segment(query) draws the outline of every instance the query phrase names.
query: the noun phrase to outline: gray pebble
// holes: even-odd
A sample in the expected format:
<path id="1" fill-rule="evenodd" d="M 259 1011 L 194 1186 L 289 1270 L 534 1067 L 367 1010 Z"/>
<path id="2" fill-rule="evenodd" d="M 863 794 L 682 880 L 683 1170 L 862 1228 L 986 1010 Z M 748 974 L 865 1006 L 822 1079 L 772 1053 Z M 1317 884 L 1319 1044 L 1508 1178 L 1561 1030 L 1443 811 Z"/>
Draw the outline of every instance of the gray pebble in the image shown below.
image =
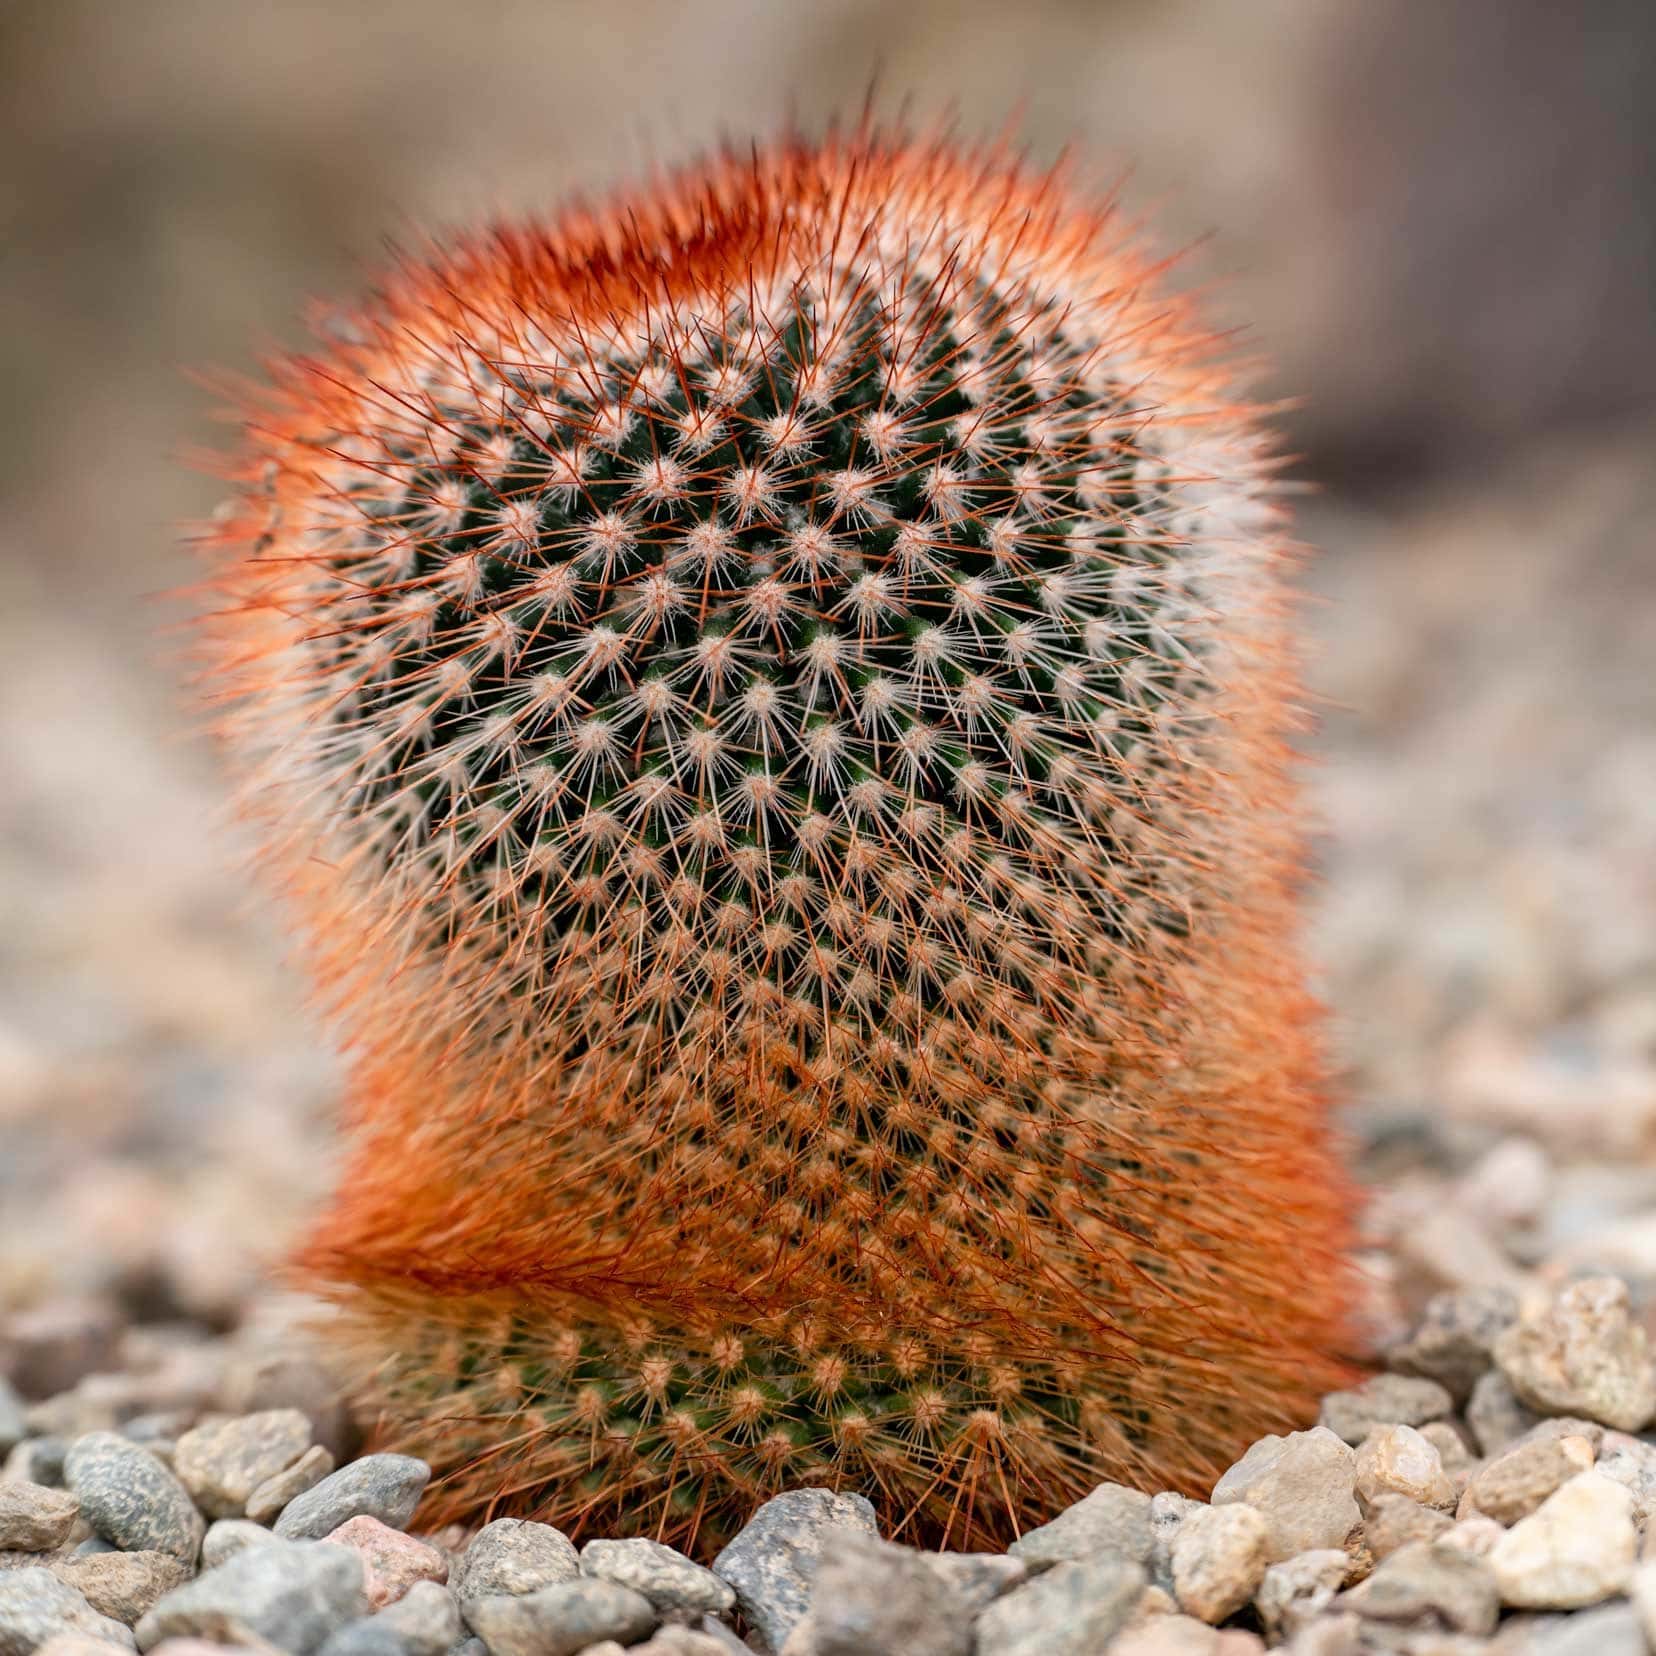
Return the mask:
<path id="1" fill-rule="evenodd" d="M 191 1576 L 188 1567 L 173 1555 L 157 1551 L 137 1552 L 111 1551 L 103 1554 L 62 1560 L 50 1566 L 57 1577 L 80 1592 L 97 1611 L 131 1627 L 163 1594 L 183 1584 Z"/>
<path id="2" fill-rule="evenodd" d="M 82 1594 L 57 1579 L 49 1570 L 37 1566 L 0 1573 L 0 1656 L 31 1656 L 38 1646 L 57 1633 L 77 1633 L 95 1637 L 126 1651 L 135 1650 L 133 1635 L 125 1626 L 95 1611 Z"/>
<path id="3" fill-rule="evenodd" d="M 269 1524 L 298 1496 L 313 1488 L 336 1469 L 334 1457 L 323 1445 L 315 1444 L 308 1448 L 293 1464 L 259 1484 L 249 1495 L 245 1504 L 245 1516 L 261 1524 Z"/>
<path id="4" fill-rule="evenodd" d="M 1010 1554 L 1022 1560 L 1033 1572 L 1056 1564 L 1106 1553 L 1141 1563 L 1149 1558 L 1153 1540 L 1150 1495 L 1117 1484 L 1105 1483 L 1048 1523 L 1024 1534 L 1008 1548 Z"/>
<path id="5" fill-rule="evenodd" d="M 744 1614 L 770 1650 L 779 1650 L 795 1623 L 806 1613 L 818 1558 L 828 1531 L 842 1527 L 871 1536 L 878 1534 L 874 1509 L 865 1496 L 805 1488 L 784 1493 L 763 1504 L 746 1526 L 714 1560 L 713 1571 L 733 1587 Z"/>
<path id="6" fill-rule="evenodd" d="M 32 1436 L 18 1443 L 8 1454 L 0 1481 L 19 1480 L 31 1482 L 47 1487 L 62 1488 L 64 1484 L 64 1464 L 69 1445 L 59 1438 L 48 1436 Z"/>
<path id="7" fill-rule="evenodd" d="M 629 1645 L 653 1630 L 659 1619 L 645 1596 L 607 1580 L 577 1579 L 518 1596 L 502 1595 L 475 1600 L 467 1608 L 467 1619 L 492 1656 L 573 1656 L 588 1646 L 610 1638 Z"/>
<path id="8" fill-rule="evenodd" d="M 252 1491 L 293 1464 L 310 1447 L 312 1432 L 308 1418 L 296 1409 L 275 1409 L 201 1425 L 179 1436 L 173 1458 L 174 1471 L 208 1518 L 242 1517 Z"/>
<path id="9" fill-rule="evenodd" d="M 195 1564 L 206 1525 L 180 1481 L 148 1451 L 111 1432 L 93 1432 L 75 1441 L 65 1462 L 65 1480 L 79 1500 L 82 1514 L 97 1532 L 125 1551 L 163 1551 L 190 1565 Z"/>
<path id="10" fill-rule="evenodd" d="M 1355 1389 L 1331 1393 L 1323 1397 L 1319 1423 L 1353 1447 L 1359 1447 L 1375 1426 L 1400 1425 L 1416 1427 L 1449 1414 L 1454 1402 L 1446 1388 L 1433 1379 L 1396 1374 L 1379 1374 Z"/>
<path id="11" fill-rule="evenodd" d="M 317 1656 L 410 1656 L 409 1647 L 396 1631 L 380 1623 L 376 1617 L 353 1622 L 331 1634 L 320 1648 Z"/>
<path id="12" fill-rule="evenodd" d="M 1498 1286 L 1479 1286 L 1439 1293 L 1428 1302 L 1421 1323 L 1409 1340 L 1389 1353 L 1388 1363 L 1400 1372 L 1440 1382 L 1459 1403 L 1466 1400 L 1478 1378 L 1494 1366 L 1493 1345 L 1500 1334 L 1518 1320 L 1518 1299 L 1510 1289 Z"/>
<path id="13" fill-rule="evenodd" d="M 291 1540 L 322 1538 L 353 1517 L 368 1514 L 394 1528 L 403 1528 L 411 1519 L 430 1476 L 430 1467 L 422 1460 L 395 1454 L 374 1454 L 348 1464 L 290 1502 L 273 1526 L 277 1536 Z"/>
<path id="14" fill-rule="evenodd" d="M 1284 1642 L 1328 1610 L 1351 1567 L 1351 1558 L 1341 1549 L 1327 1548 L 1307 1550 L 1266 1569 L 1255 1597 L 1255 1607 L 1268 1636 L 1275 1642 Z"/>
<path id="15" fill-rule="evenodd" d="M 1636 1609 L 1624 1600 L 1570 1615 L 1534 1619 L 1522 1648 L 1522 1656 L 1645 1656 L 1648 1649 Z"/>
<path id="16" fill-rule="evenodd" d="M 68 1492 L 28 1482 L 0 1482 L 0 1551 L 52 1551 L 66 1543 L 79 1513 L 78 1501 Z"/>
<path id="17" fill-rule="evenodd" d="M 613 1581 L 643 1594 L 659 1612 L 680 1611 L 727 1613 L 735 1607 L 735 1593 L 725 1581 L 672 1548 L 647 1538 L 595 1540 L 584 1546 L 579 1557 L 583 1575 Z"/>
<path id="18" fill-rule="evenodd" d="M 550 1525 L 519 1519 L 499 1519 L 485 1526 L 472 1540 L 451 1573 L 451 1587 L 461 1603 L 490 1596 L 524 1594 L 577 1578 L 580 1574 L 579 1554 L 567 1537 Z"/>
<path id="19" fill-rule="evenodd" d="M 444 1656 L 464 1635 L 459 1609 L 452 1592 L 435 1581 L 420 1581 L 413 1584 L 402 1597 L 372 1618 L 373 1622 L 390 1629 L 402 1639 L 410 1656 Z"/>
<path id="20" fill-rule="evenodd" d="M 1481 1453 L 1486 1457 L 1496 1454 L 1518 1440 L 1537 1423 L 1540 1417 L 1520 1402 L 1507 1377 L 1497 1369 L 1491 1369 L 1480 1377 L 1473 1386 L 1464 1414 Z"/>
<path id="21" fill-rule="evenodd" d="M 92 1535 L 74 1547 L 74 1555 L 82 1557 L 119 1552 L 118 1548 L 100 1536 Z"/>
<path id="22" fill-rule="evenodd" d="M 1406 1544 L 1386 1558 L 1365 1581 L 1340 1597 L 1339 1607 L 1357 1612 L 1366 1619 L 1414 1623 L 1425 1617 L 1435 1617 L 1454 1631 L 1484 1636 L 1494 1633 L 1499 1611 L 1499 1595 L 1494 1574 L 1483 1560 L 1463 1550 L 1421 1541 Z"/>
<path id="23" fill-rule="evenodd" d="M 921 1553 L 855 1531 L 839 1530 L 826 1535 L 816 1569 L 810 1609 L 812 1656 L 864 1656 L 871 1651 L 901 1651 L 906 1656 L 968 1656 L 972 1640 L 972 1610 L 965 1600 L 955 1596 Z"/>
<path id="24" fill-rule="evenodd" d="M 162 1597 L 140 1621 L 136 1630 L 141 1649 L 147 1650 L 166 1637 L 193 1636 L 223 1641 L 243 1638 L 262 1639 L 295 1656 L 311 1656 L 336 1628 L 366 1612 L 361 1559 L 349 1548 L 315 1543 L 248 1547 L 224 1563 Z"/>
<path id="25" fill-rule="evenodd" d="M 23 1400 L 4 1375 L 0 1375 L 0 1455 L 8 1454 L 25 1437 L 26 1429 Z"/>
<path id="26" fill-rule="evenodd" d="M 201 1562 L 203 1570 L 215 1568 L 247 1546 L 269 1544 L 278 1539 L 270 1530 L 245 1519 L 226 1519 L 214 1522 L 206 1531 L 201 1552 Z"/>
<path id="27" fill-rule="evenodd" d="M 997 1598 L 1022 1584 L 1029 1577 L 1028 1567 L 1022 1560 L 1005 1554 L 944 1552 L 918 1554 L 929 1570 L 942 1581 L 952 1598 L 963 1603 L 974 1616 Z"/>
<path id="28" fill-rule="evenodd" d="M 1128 1621 L 1143 1595 L 1147 1577 L 1141 1564 L 1116 1556 L 1058 1563 L 1024 1586 L 995 1601 L 977 1620 L 976 1656 L 1096 1656 Z"/>
<path id="29" fill-rule="evenodd" d="M 1321 1426 L 1284 1436 L 1268 1435 L 1256 1441 L 1213 1487 L 1212 1504 L 1218 1506 L 1241 1502 L 1260 1510 L 1268 1524 L 1267 1557 L 1272 1564 L 1312 1549 L 1341 1547 L 1361 1518 L 1355 1498 L 1356 1457 L 1352 1449 L 1334 1433 Z"/>

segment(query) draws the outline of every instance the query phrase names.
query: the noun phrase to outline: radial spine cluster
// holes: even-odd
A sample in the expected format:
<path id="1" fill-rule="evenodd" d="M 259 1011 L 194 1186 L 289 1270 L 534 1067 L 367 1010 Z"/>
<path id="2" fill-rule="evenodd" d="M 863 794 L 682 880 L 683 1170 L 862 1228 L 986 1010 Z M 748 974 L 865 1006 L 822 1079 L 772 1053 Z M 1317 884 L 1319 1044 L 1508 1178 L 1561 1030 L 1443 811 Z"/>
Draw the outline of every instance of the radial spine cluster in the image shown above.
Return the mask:
<path id="1" fill-rule="evenodd" d="M 329 320 L 318 355 L 279 362 L 249 416 L 235 500 L 212 538 L 221 600 L 206 629 L 225 734 L 354 1056 L 351 1166 L 302 1263 L 340 1302 L 358 1375 L 391 1440 L 436 1459 L 449 1512 L 493 1502 L 576 1526 L 617 1521 L 714 1541 L 769 1491 L 815 1480 L 871 1490 L 905 1534 L 1001 1539 L 1111 1474 L 1156 1487 L 1200 1478 L 1339 1375 L 1346 1192 L 1322 1132 L 1322 1069 L 1291 937 L 1298 847 L 1284 748 L 1294 697 L 1266 449 L 1203 335 L 1114 228 L 1003 158 L 867 133 L 718 161 L 631 200 L 409 260 L 359 314 Z"/>

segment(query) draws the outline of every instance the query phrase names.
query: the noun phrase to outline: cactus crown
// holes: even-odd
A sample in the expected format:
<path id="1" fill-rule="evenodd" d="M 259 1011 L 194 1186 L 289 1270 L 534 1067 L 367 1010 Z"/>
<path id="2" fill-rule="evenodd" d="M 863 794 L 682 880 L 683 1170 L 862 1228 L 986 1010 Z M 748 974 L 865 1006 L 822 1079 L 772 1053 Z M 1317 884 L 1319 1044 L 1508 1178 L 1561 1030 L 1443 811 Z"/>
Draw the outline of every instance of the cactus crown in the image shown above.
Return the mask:
<path id="1" fill-rule="evenodd" d="M 1282 941 L 1293 842 L 1280 823 L 1283 672 L 1276 655 L 1277 564 L 1259 442 L 1181 307 L 1145 298 L 1148 271 L 1109 231 L 1003 161 L 870 135 L 717 164 L 606 214 L 496 234 L 403 271 L 318 357 L 277 364 L 275 408 L 251 433 L 242 501 L 220 533 L 229 602 L 213 626 L 227 730 L 254 765 L 254 797 L 357 1046 L 358 1157 L 341 1206 L 309 1253 L 325 1276 L 368 1286 L 403 1347 L 385 1395 L 476 1453 L 512 1438 L 537 1501 L 659 1499 L 681 1528 L 776 1484 L 864 1469 L 934 1528 L 987 1533 L 1108 1469 L 1165 1473 L 1179 1432 L 1153 1416 L 1156 1385 L 1188 1384 L 1210 1348 L 1253 1345 L 1262 1301 L 1215 1162 L 1244 1144 L 1256 1178 L 1291 1183 L 1313 1086 L 1295 1076 L 1274 1123 L 1245 1095 L 1262 1068 L 1252 1018 L 1302 1024 L 1298 992 L 1269 957 Z M 1316 1190 L 1282 1193 L 1291 1216 L 1328 1210 Z"/>

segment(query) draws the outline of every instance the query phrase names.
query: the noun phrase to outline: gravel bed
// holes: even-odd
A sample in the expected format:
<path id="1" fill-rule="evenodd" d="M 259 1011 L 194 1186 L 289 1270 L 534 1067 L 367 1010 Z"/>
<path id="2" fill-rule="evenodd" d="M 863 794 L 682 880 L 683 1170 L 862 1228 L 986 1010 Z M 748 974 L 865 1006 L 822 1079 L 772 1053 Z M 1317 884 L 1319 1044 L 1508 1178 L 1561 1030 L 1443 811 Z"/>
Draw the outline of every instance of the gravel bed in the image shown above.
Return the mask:
<path id="1" fill-rule="evenodd" d="M 708 1567 L 644 1536 L 573 1540 L 548 1525 L 513 1518 L 428 1534 L 418 1522 L 429 1467 L 405 1455 L 353 1454 L 343 1412 L 320 1367 L 300 1353 L 275 1311 L 228 1336 L 185 1324 L 108 1328 L 109 1308 L 61 1304 L 0 1320 L 0 1373 L 65 1382 L 45 1395 L 0 1380 L 0 1656 L 93 1656 L 115 1650 L 198 1656 L 213 1648 L 323 1656 L 715 1656 L 746 1650 L 789 1656 L 1233 1656 L 1282 1647 L 1301 1656 L 1371 1653 L 1643 1656 L 1656 1644 L 1656 1358 L 1641 1306 L 1623 1278 L 1514 1270 L 1515 1283 L 1444 1288 L 1390 1341 L 1383 1372 L 1324 1399 L 1315 1424 L 1253 1443 L 1202 1500 L 1105 1484 L 1000 1555 L 921 1552 L 880 1538 L 873 1506 L 857 1491 L 794 1490 L 767 1501 Z"/>

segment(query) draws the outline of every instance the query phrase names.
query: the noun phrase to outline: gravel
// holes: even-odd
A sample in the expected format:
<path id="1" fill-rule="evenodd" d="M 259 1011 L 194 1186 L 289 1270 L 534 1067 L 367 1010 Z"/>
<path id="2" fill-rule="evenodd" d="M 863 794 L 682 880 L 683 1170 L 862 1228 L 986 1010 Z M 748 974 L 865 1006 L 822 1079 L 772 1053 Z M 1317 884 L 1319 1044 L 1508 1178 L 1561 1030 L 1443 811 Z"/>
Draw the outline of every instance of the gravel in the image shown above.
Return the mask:
<path id="1" fill-rule="evenodd" d="M 55 1561 L 50 1566 L 58 1579 L 79 1591 L 96 1610 L 128 1626 L 134 1625 L 164 1594 L 184 1584 L 191 1577 L 187 1565 L 169 1553 L 152 1551 L 128 1552 L 113 1551 Z"/>
<path id="2" fill-rule="evenodd" d="M 34 1566 L 0 1573 L 0 1656 L 31 1656 L 37 1646 L 56 1634 L 71 1633 L 89 1635 L 128 1652 L 136 1648 L 131 1630 L 95 1610 L 81 1593 L 56 1578 L 48 1569 Z"/>
<path id="3" fill-rule="evenodd" d="M 320 1539 L 353 1517 L 369 1515 L 396 1529 L 409 1523 L 430 1476 L 430 1467 L 422 1460 L 395 1454 L 369 1454 L 331 1474 L 290 1502 L 275 1521 L 274 1530 L 279 1537 L 291 1540 Z"/>
<path id="4" fill-rule="evenodd" d="M 671 1547 L 645 1538 L 616 1540 L 596 1540 L 587 1544 L 580 1553 L 580 1568 L 584 1575 L 617 1583 L 643 1594 L 658 1612 L 687 1612 L 728 1614 L 737 1602 L 733 1587 Z"/>
<path id="5" fill-rule="evenodd" d="M 843 1527 L 872 1537 L 878 1533 L 874 1508 L 865 1496 L 812 1489 L 784 1493 L 763 1504 L 743 1531 L 723 1549 L 713 1563 L 713 1571 L 733 1588 L 742 1611 L 771 1651 L 779 1651 L 793 1627 L 806 1614 L 817 1563 L 830 1530 Z"/>
<path id="6" fill-rule="evenodd" d="M 496 1595 L 472 1601 L 467 1610 L 467 1622 L 483 1641 L 490 1656 L 571 1656 L 607 1638 L 631 1645 L 656 1628 L 658 1617 L 648 1598 L 633 1590 L 605 1580 L 578 1578 L 518 1596 Z"/>
<path id="7" fill-rule="evenodd" d="M 1425 1301 L 1420 1324 L 1388 1344 L 1395 1360 L 1438 1367 L 1438 1375 L 1385 1373 L 1325 1399 L 1316 1427 L 1255 1442 L 1202 1499 L 1104 1484 L 1000 1553 L 931 1553 L 879 1539 L 873 1506 L 855 1491 L 791 1490 L 761 1505 L 710 1567 L 646 1536 L 586 1538 L 580 1550 L 557 1528 L 518 1518 L 424 1535 L 415 1516 L 429 1469 L 410 1457 L 370 1453 L 330 1471 L 331 1452 L 311 1441 L 312 1414 L 290 1405 L 235 1414 L 208 1404 L 151 1411 L 58 1440 L 69 1421 L 110 1418 L 97 1399 L 154 1397 L 154 1387 L 81 1376 L 64 1395 L 28 1403 L 0 1490 L 0 1656 L 58 1637 L 145 1650 L 197 1639 L 310 1656 L 848 1656 L 1252 1656 L 1278 1646 L 1303 1656 L 1402 1651 L 1429 1656 L 1611 1656 L 1656 1610 L 1656 1564 L 1638 1566 L 1639 1535 L 1656 1512 L 1656 1443 L 1617 1425 L 1642 1413 L 1641 1391 L 1656 1373 L 1637 1302 L 1620 1281 L 1580 1277 L 1528 1288 L 1518 1302 L 1469 1289 Z M 284 1480 L 308 1484 L 279 1505 L 256 1496 Z M 61 1467 L 68 1489 L 16 1474 Z M 195 1373 L 232 1366 L 198 1350 Z M 275 1526 L 226 1515 L 237 1510 L 259 1509 Z"/>
<path id="8" fill-rule="evenodd" d="M 1627 1588 L 1633 1574 L 1638 1544 L 1632 1497 L 1626 1487 L 1593 1470 L 1579 1474 L 1546 1499 L 1536 1511 L 1511 1528 L 1492 1548 L 1488 1558 L 1504 1604 L 1518 1608 L 1571 1609 L 1592 1606 Z"/>
<path id="9" fill-rule="evenodd" d="M 197 1560 L 206 1525 L 182 1483 L 152 1452 L 110 1432 L 91 1432 L 76 1440 L 65 1461 L 65 1480 L 80 1503 L 81 1512 L 97 1533 L 124 1551 L 162 1551 L 191 1566 Z"/>
<path id="10" fill-rule="evenodd" d="M 1250 1600 L 1259 1585 L 1268 1564 L 1269 1525 L 1261 1513 L 1247 1504 L 1202 1508 L 1190 1513 L 1180 1524 L 1171 1545 L 1172 1577 L 1176 1599 L 1181 1608 L 1204 1623 L 1219 1623 L 1233 1614 Z"/>
<path id="11" fill-rule="evenodd" d="M 494 1595 L 525 1594 L 579 1577 L 580 1557 L 569 1539 L 552 1526 L 525 1520 L 500 1519 L 486 1525 L 473 1537 L 451 1578 L 454 1593 L 461 1603 Z"/>
<path id="12" fill-rule="evenodd" d="M 1267 1556 L 1274 1563 L 1308 1550 L 1340 1547 L 1361 1519 L 1355 1496 L 1356 1454 L 1338 1435 L 1320 1426 L 1307 1431 L 1261 1438 L 1220 1479 L 1212 1492 L 1214 1506 L 1242 1502 L 1258 1510 L 1268 1523 Z"/>
<path id="13" fill-rule="evenodd" d="M 298 1410 L 279 1408 L 199 1426 L 179 1437 L 172 1459 L 173 1469 L 204 1514 L 211 1519 L 244 1516 L 252 1492 L 287 1469 L 311 1447 L 312 1429 L 308 1418 Z"/>
<path id="14" fill-rule="evenodd" d="M 79 1514 L 79 1503 L 71 1493 L 24 1481 L 0 1482 L 0 1551 L 34 1552 L 55 1550 L 66 1542 Z"/>
<path id="15" fill-rule="evenodd" d="M 1028 1531 L 1007 1550 L 1035 1571 L 1105 1552 L 1142 1562 L 1150 1556 L 1153 1540 L 1150 1495 L 1116 1484 L 1103 1484 L 1048 1524 Z"/>
<path id="16" fill-rule="evenodd" d="M 333 1631 L 366 1611 L 361 1561 L 352 1550 L 321 1543 L 247 1547 L 224 1563 L 162 1597 L 137 1625 L 138 1645 L 146 1651 L 165 1638 L 182 1635 L 226 1641 L 262 1639 L 293 1656 L 312 1656 Z"/>
<path id="17" fill-rule="evenodd" d="M 1107 1554 L 1093 1559 L 1058 1563 L 1030 1582 L 994 1602 L 977 1620 L 976 1656 L 1094 1656 L 1126 1623 L 1142 1597 L 1147 1581 L 1143 1566 L 1129 1559 Z"/>

